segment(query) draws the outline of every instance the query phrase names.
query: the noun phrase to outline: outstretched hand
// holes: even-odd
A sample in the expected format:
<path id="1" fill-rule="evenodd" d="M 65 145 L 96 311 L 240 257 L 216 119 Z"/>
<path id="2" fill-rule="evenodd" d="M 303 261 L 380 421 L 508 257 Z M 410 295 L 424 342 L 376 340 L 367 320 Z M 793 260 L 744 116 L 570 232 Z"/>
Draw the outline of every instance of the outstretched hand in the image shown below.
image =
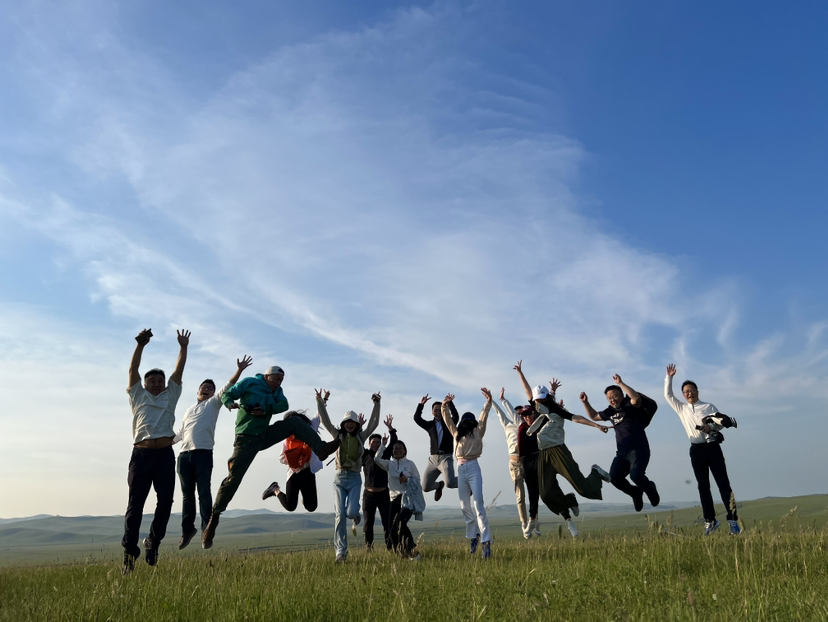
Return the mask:
<path id="1" fill-rule="evenodd" d="M 252 357 L 247 355 L 243 355 L 242 359 L 237 359 L 237 367 L 239 371 L 242 371 L 248 367 L 252 364 Z"/>
<path id="2" fill-rule="evenodd" d="M 619 374 L 614 374 L 613 376 L 613 380 L 615 384 L 619 385 L 623 384 L 623 382 Z"/>
<path id="3" fill-rule="evenodd" d="M 379 391 L 374 394 L 373 394 L 371 398 L 373 402 L 377 403 L 380 402 L 381 398 L 380 393 Z"/>
<path id="4" fill-rule="evenodd" d="M 387 446 L 388 439 L 388 435 L 386 434 L 384 435 L 383 435 L 381 440 L 383 446 Z"/>
<path id="5" fill-rule="evenodd" d="M 365 420 L 365 418 L 363 414 L 361 413 L 359 413 L 357 418 L 360 425 L 360 426 L 364 426 Z"/>
<path id="6" fill-rule="evenodd" d="M 556 378 L 552 378 L 550 382 L 550 390 L 552 394 L 556 393 L 557 389 L 561 387 L 562 383 L 557 379 Z"/>
<path id="7" fill-rule="evenodd" d="M 490 390 L 485 387 L 481 387 L 481 391 L 485 398 L 486 397 L 487 402 L 491 402 L 492 400 L 492 394 Z"/>
<path id="8" fill-rule="evenodd" d="M 389 414 L 390 415 L 387 415 L 384 421 L 384 423 L 388 428 L 390 431 L 393 427 L 393 415 Z"/>
<path id="9" fill-rule="evenodd" d="M 443 401 L 443 403 L 452 402 L 455 396 L 454 395 L 449 393 L 449 394 L 446 395 Z"/>
<path id="10" fill-rule="evenodd" d="M 504 400 L 505 390 L 505 388 L 501 388 L 499 399 L 502 400 L 500 401 Z"/>
<path id="11" fill-rule="evenodd" d="M 675 364 L 671 364 L 673 363 L 667 365 L 666 370 L 667 376 L 671 377 L 675 376 L 675 375 L 677 371 Z"/>
<path id="12" fill-rule="evenodd" d="M 420 403 L 422 405 L 424 405 L 431 399 L 429 395 L 427 394 L 421 398 Z"/>
<path id="13" fill-rule="evenodd" d="M 150 340 L 153 335 L 151 328 L 149 329 L 143 329 L 135 338 L 136 342 L 140 345 L 146 345 Z"/>
<path id="14" fill-rule="evenodd" d="M 522 370 L 522 359 L 517 362 L 517 364 L 512 368 L 520 373 Z"/>
<path id="15" fill-rule="evenodd" d="M 585 404 L 588 403 L 588 397 L 586 393 L 585 392 L 581 392 L 579 396 L 580 401 Z"/>
<path id="16" fill-rule="evenodd" d="M 189 330 L 181 330 L 177 332 L 177 341 L 181 347 L 187 347 L 189 343 L 189 339 L 191 334 Z"/>

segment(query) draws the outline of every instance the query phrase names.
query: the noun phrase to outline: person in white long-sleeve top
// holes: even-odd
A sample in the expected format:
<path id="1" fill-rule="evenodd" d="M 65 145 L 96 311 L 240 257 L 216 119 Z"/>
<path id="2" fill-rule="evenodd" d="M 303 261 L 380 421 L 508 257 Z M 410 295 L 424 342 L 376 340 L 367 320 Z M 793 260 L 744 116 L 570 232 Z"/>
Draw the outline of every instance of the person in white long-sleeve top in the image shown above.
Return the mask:
<path id="1" fill-rule="evenodd" d="M 727 513 L 731 534 L 736 535 L 741 532 L 732 491 L 722 450 L 720 444 L 724 437 L 718 431 L 727 426 L 722 424 L 723 418 L 727 424 L 731 424 L 732 419 L 720 413 L 713 404 L 700 401 L 698 388 L 695 382 L 686 379 L 682 384 L 681 391 L 687 402 L 683 402 L 674 396 L 672 382 L 677 370 L 675 364 L 668 364 L 666 370 L 664 390 L 665 398 L 678 415 L 691 442 L 690 453 L 691 464 L 697 482 L 705 523 L 705 535 L 710 535 L 721 525 L 717 519 L 712 496 L 709 477 L 711 472 L 715 480 Z"/>
<path id="2" fill-rule="evenodd" d="M 392 458 L 388 459 L 381 458 L 385 452 L 388 438 L 384 435 L 382 442 L 374 457 L 374 464 L 388 472 L 388 488 L 391 500 L 390 511 L 390 536 L 393 549 L 404 557 L 419 559 L 414 539 L 408 526 L 408 522 L 415 513 L 414 509 L 404 506 L 404 497 L 412 483 L 412 479 L 420 480 L 420 475 L 415 463 L 407 458 L 407 449 L 404 443 L 398 440 L 392 444 Z"/>
<path id="3" fill-rule="evenodd" d="M 519 429 L 522 421 L 519 421 L 520 415 L 516 413 L 510 402 L 505 397 L 505 388 L 501 388 L 500 399 L 503 406 L 503 411 L 495 401 L 492 405 L 505 432 L 509 456 L 509 471 L 513 482 L 518 512 L 524 537 L 528 539 L 532 537 L 532 528 L 526 506 L 524 481 L 525 477 L 524 465 L 519 454 Z M 537 514 L 537 502 L 535 512 Z"/>
<path id="4" fill-rule="evenodd" d="M 480 390 L 487 399 L 478 421 L 471 412 L 464 413 L 456 426 L 452 419 L 449 404 L 453 403 L 454 395 L 448 394 L 442 404 L 443 421 L 455 440 L 455 454 L 458 464 L 458 493 L 462 510 L 466 524 L 466 536 L 470 541 L 470 554 L 475 554 L 479 542 L 483 542 L 481 546 L 483 559 L 488 559 L 491 555 L 491 537 L 484 503 L 482 474 L 478 461 L 483 449 L 483 439 L 486 429 L 487 418 L 492 405 L 492 396 L 490 391 L 485 387 Z"/>
<path id="5" fill-rule="evenodd" d="M 243 371 L 252 364 L 252 358 L 246 355 L 237 360 L 237 370 L 217 394 L 213 379 L 205 379 L 199 387 L 197 394 L 197 402 L 185 412 L 180 429 L 174 439 L 174 443 L 182 442 L 177 461 L 177 468 L 182 494 L 182 535 L 178 546 L 179 550 L 184 549 L 198 532 L 195 526 L 196 508 L 196 490 L 198 495 L 202 531 L 206 528 L 212 511 L 211 479 L 213 464 L 213 454 L 215 431 L 222 404 L 221 396 L 238 381 Z"/>

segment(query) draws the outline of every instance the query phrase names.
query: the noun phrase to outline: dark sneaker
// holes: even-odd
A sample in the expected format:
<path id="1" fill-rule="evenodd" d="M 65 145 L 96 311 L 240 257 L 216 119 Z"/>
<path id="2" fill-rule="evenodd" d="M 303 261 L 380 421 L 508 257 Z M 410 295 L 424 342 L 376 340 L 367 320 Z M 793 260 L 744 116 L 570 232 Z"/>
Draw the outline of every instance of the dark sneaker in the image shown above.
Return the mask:
<path id="1" fill-rule="evenodd" d="M 192 530 L 183 534 L 180 540 L 178 547 L 179 550 L 182 550 L 188 546 L 192 539 L 199 531 L 193 526 Z"/>
<path id="2" fill-rule="evenodd" d="M 220 518 L 220 514 L 214 513 L 211 516 L 207 526 L 202 533 L 202 549 L 208 549 L 212 547 L 215 534 Z"/>
<path id="3" fill-rule="evenodd" d="M 262 493 L 262 500 L 265 500 L 271 497 L 279 495 L 280 489 L 278 482 L 274 482 Z"/>
<path id="4" fill-rule="evenodd" d="M 647 496 L 652 507 L 657 507 L 660 502 L 660 496 L 657 490 L 655 483 L 651 481 L 650 491 Z"/>
<path id="5" fill-rule="evenodd" d="M 602 468 L 596 464 L 592 465 L 592 469 L 597 472 L 602 480 L 606 482 L 610 482 L 610 477 L 608 473 Z"/>
<path id="6" fill-rule="evenodd" d="M 326 459 L 332 454 L 339 448 L 341 442 L 339 438 L 337 438 L 332 441 L 325 444 L 321 452 L 316 455 L 322 462 Z"/>
<path id="7" fill-rule="evenodd" d="M 485 561 L 491 557 L 491 541 L 487 541 L 482 543 L 482 557 Z"/>
<path id="8" fill-rule="evenodd" d="M 579 505 L 576 504 L 576 505 L 570 508 L 569 508 L 572 514 L 576 517 L 578 517 L 580 513 Z"/>
<path id="9" fill-rule="evenodd" d="M 641 512 L 643 509 L 643 500 L 644 492 L 639 489 L 633 493 L 632 497 L 634 508 L 636 512 Z"/>
<path id="10" fill-rule="evenodd" d="M 473 555 L 475 554 L 478 547 L 479 539 L 481 534 L 477 534 L 475 537 L 470 540 L 470 554 Z"/>
<path id="11" fill-rule="evenodd" d="M 730 527 L 730 531 L 731 535 L 738 535 L 741 533 L 741 529 L 739 525 L 738 520 L 729 520 L 728 522 Z"/>
<path id="12" fill-rule="evenodd" d="M 143 542 L 145 558 L 146 563 L 150 566 L 156 566 L 158 559 L 158 550 L 157 546 L 154 546 L 152 542 L 149 538 L 145 538 Z"/>
<path id="13" fill-rule="evenodd" d="M 126 576 L 130 574 L 134 571 L 136 555 L 135 557 L 124 550 L 122 569 L 121 567 L 122 576 Z"/>
<path id="14" fill-rule="evenodd" d="M 705 530 L 704 535 L 706 536 L 710 535 L 718 529 L 721 523 L 715 518 L 711 521 L 705 522 Z"/>
<path id="15" fill-rule="evenodd" d="M 440 481 L 437 488 L 435 492 L 434 500 L 437 502 L 441 499 L 443 493 L 443 489 L 445 485 L 445 483 L 446 482 Z"/>

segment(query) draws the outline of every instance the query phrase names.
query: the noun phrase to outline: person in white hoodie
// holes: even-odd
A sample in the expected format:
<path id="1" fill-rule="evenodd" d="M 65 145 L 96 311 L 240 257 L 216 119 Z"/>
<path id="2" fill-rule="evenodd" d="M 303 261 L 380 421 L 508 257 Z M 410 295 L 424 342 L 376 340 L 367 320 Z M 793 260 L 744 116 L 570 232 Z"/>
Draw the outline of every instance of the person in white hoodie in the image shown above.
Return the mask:
<path id="1" fill-rule="evenodd" d="M 724 427 L 737 427 L 732 419 L 720 413 L 714 405 L 699 400 L 699 392 L 696 383 L 690 380 L 684 380 L 681 389 L 687 403 L 680 401 L 673 395 L 672 380 L 676 373 L 676 365 L 668 364 L 666 370 L 664 390 L 665 398 L 678 415 L 683 425 L 691 444 L 689 452 L 692 466 L 697 483 L 705 522 L 705 535 L 709 535 L 718 529 L 720 524 L 716 516 L 710 485 L 710 473 L 714 477 L 722 500 L 726 509 L 726 516 L 729 523 L 731 534 L 737 535 L 741 532 L 734 499 L 721 446 L 723 438 L 719 431 Z"/>
<path id="2" fill-rule="evenodd" d="M 453 401 L 454 395 L 447 395 L 441 406 L 446 427 L 455 440 L 455 456 L 458 463 L 458 493 L 462 510 L 466 524 L 466 536 L 470 541 L 470 554 L 475 554 L 478 544 L 482 541 L 482 558 L 488 560 L 491 556 L 491 536 L 484 503 L 482 474 L 478 461 L 483 449 L 483 437 L 486 430 L 487 418 L 492 405 L 492 394 L 486 387 L 481 389 L 486 401 L 478 421 L 470 411 L 461 416 L 459 423 L 455 425 L 451 417 L 450 405 Z"/>
<path id="3" fill-rule="evenodd" d="M 334 477 L 334 496 L 335 526 L 334 545 L 337 562 L 345 562 L 348 552 L 347 529 L 347 519 L 352 519 L 354 523 L 354 532 L 361 519 L 360 512 L 360 499 L 362 479 L 361 470 L 365 441 L 377 427 L 379 423 L 381 398 L 379 392 L 372 395 L 373 407 L 371 415 L 365 427 L 361 424 L 359 415 L 353 411 L 347 411 L 338 427 L 333 425 L 328 414 L 323 394 L 324 389 L 316 390 L 317 408 L 322 424 L 334 438 L 340 440 L 340 445 L 336 452 L 336 473 Z"/>
<path id="4" fill-rule="evenodd" d="M 212 512 L 211 477 L 213 468 L 213 455 L 215 430 L 222 405 L 221 396 L 238 381 L 243 371 L 252 364 L 252 358 L 245 355 L 241 360 L 237 359 L 237 369 L 235 373 L 217 394 L 214 381 L 209 379 L 204 380 L 199 387 L 197 394 L 197 402 L 188 408 L 184 415 L 180 429 L 174 439 L 174 443 L 182 442 L 177 460 L 177 468 L 182 494 L 182 534 L 178 547 L 180 551 L 188 546 L 192 539 L 198 532 L 195 526 L 196 508 L 196 489 L 198 493 L 202 532 L 206 527 Z"/>
<path id="5" fill-rule="evenodd" d="M 503 406 L 503 411 L 494 401 L 492 405 L 505 432 L 509 456 L 509 470 L 513 482 L 518 512 L 524 537 L 528 539 L 532 537 L 532 528 L 526 506 L 526 498 L 524 481 L 525 477 L 524 466 L 519 453 L 519 430 L 522 422 L 520 416 L 505 397 L 505 388 L 501 388 L 500 399 Z"/>
<path id="6" fill-rule="evenodd" d="M 387 441 L 386 435 L 374 458 L 374 464 L 388 472 L 388 488 L 391 500 L 390 513 L 390 533 L 393 549 L 404 557 L 419 559 L 414 539 L 408 526 L 408 522 L 416 512 L 422 512 L 423 507 L 416 507 L 412 504 L 406 505 L 405 500 L 406 494 L 413 488 L 419 488 L 420 475 L 415 463 L 407 458 L 407 449 L 404 443 L 398 440 L 392 446 L 392 458 L 386 459 L 381 457 L 385 452 L 385 445 Z M 420 501 L 424 504 L 424 498 L 420 487 Z"/>

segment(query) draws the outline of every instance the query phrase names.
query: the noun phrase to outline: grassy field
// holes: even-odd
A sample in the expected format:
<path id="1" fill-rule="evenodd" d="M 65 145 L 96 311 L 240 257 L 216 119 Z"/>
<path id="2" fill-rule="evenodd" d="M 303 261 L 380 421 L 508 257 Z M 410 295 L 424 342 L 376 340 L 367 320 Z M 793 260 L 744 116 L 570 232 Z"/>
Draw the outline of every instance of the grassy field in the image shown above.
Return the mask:
<path id="1" fill-rule="evenodd" d="M 216 539 L 218 550 L 205 552 L 194 547 L 182 555 L 167 546 L 156 569 L 140 562 L 131 576 L 122 578 L 114 551 L 103 558 L 39 566 L 12 565 L 0 569 L 0 620 L 591 620 L 828 620 L 828 556 L 826 552 L 826 496 L 791 499 L 769 499 L 745 503 L 741 509 L 746 532 L 733 538 L 724 529 L 710 537 L 702 537 L 695 508 L 658 514 L 592 518 L 581 523 L 582 538 L 574 540 L 550 522 L 543 537 L 524 542 L 512 526 L 496 526 L 492 560 L 469 557 L 465 540 L 453 526 L 415 524 L 415 535 L 422 534 L 422 561 L 414 562 L 354 545 L 346 564 L 336 565 L 328 541 L 297 541 L 297 534 L 281 534 L 282 545 L 313 547 L 302 551 L 260 549 L 277 543 L 238 534 Z M 245 543 L 258 545 L 244 552 Z"/>

